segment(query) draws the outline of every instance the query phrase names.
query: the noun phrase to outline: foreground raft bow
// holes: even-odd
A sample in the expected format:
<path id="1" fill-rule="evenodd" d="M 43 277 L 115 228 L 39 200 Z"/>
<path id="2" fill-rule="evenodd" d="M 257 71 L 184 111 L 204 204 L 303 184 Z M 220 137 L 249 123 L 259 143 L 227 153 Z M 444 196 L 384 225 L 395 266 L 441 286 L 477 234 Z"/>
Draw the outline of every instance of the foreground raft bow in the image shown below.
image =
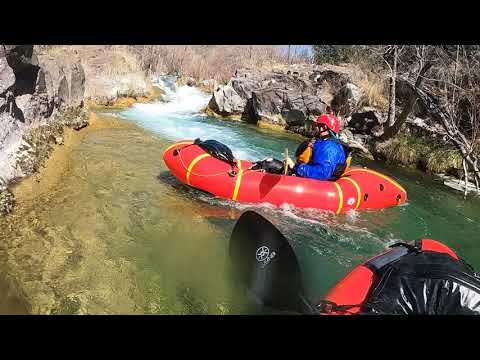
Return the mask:
<path id="1" fill-rule="evenodd" d="M 293 249 L 278 229 L 262 216 L 252 211 L 245 211 L 237 222 L 232 233 L 229 246 L 229 253 L 235 273 L 257 304 L 267 308 L 304 314 L 335 315 L 376 314 L 427 314 L 431 315 L 464 314 L 480 314 L 480 279 L 471 266 L 462 261 L 453 250 L 440 242 L 430 239 L 421 239 L 411 243 L 399 243 L 391 246 L 391 249 L 363 263 L 355 268 L 332 288 L 324 297 L 316 301 L 310 301 L 304 294 L 300 266 Z"/>
<path id="2" fill-rule="evenodd" d="M 266 173 L 249 169 L 253 164 L 245 160 L 237 160 L 234 164 L 223 161 L 213 156 L 198 141 L 185 140 L 176 143 L 168 147 L 163 154 L 164 162 L 171 172 L 180 182 L 222 198 L 229 199 L 245 203 L 268 203 L 279 206 L 287 203 L 299 208 L 309 208 L 320 209 L 334 212 L 338 214 L 351 210 L 380 209 L 405 203 L 407 199 L 406 190 L 394 180 L 378 172 L 366 168 L 352 167 L 346 171 L 341 178 L 335 181 L 321 181 L 312 179 Z"/>

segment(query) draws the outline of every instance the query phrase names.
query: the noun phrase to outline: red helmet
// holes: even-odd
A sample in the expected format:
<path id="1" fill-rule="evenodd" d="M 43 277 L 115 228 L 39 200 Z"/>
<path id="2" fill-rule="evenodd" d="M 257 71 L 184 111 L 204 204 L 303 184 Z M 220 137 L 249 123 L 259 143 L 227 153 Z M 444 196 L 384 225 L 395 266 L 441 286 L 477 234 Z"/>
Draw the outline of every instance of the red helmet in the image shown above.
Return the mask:
<path id="1" fill-rule="evenodd" d="M 333 115 L 329 114 L 323 114 L 316 119 L 316 123 L 325 125 L 331 130 L 337 133 L 340 131 L 340 122 L 338 118 Z"/>

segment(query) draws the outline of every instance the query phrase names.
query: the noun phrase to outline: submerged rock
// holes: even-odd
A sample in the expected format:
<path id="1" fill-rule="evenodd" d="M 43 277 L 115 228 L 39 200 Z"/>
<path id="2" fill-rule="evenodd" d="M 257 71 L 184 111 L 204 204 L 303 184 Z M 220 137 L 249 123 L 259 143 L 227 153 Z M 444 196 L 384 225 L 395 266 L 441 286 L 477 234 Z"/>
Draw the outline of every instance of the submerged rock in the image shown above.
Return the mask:
<path id="1" fill-rule="evenodd" d="M 0 187 L 0 215 L 5 215 L 10 213 L 13 209 L 15 203 L 15 199 L 13 193 L 12 193 L 6 188 L 4 188 Z"/>

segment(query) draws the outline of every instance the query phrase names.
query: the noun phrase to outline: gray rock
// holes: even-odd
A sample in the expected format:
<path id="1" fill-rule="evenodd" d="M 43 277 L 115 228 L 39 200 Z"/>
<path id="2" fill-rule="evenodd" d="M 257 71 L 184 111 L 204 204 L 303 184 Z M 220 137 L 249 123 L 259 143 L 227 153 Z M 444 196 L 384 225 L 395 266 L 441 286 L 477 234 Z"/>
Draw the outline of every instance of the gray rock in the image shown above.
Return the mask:
<path id="1" fill-rule="evenodd" d="M 256 124 L 261 118 L 261 117 L 258 110 L 258 101 L 257 97 L 255 93 L 252 93 L 252 96 L 247 100 L 241 119 L 247 122 L 252 124 Z"/>
<path id="2" fill-rule="evenodd" d="M 68 84 L 67 80 L 65 76 L 63 76 L 60 80 L 58 87 L 58 93 L 57 91 L 58 97 L 58 101 L 56 104 L 57 106 L 68 105 L 68 102 L 70 97 L 70 93 Z"/>
<path id="3" fill-rule="evenodd" d="M 424 119 L 416 117 L 414 118 L 409 118 L 406 120 L 406 124 L 411 133 L 417 136 L 435 137 L 440 136 L 444 136 L 445 132 L 444 128 L 439 124 L 429 119 Z"/>
<path id="4" fill-rule="evenodd" d="M 360 150 L 363 154 L 369 158 L 373 159 L 373 156 L 369 150 L 368 150 L 366 142 L 365 143 L 366 138 L 364 137 L 353 134 L 349 129 L 342 129 L 339 134 L 339 139 L 346 144 L 347 144 L 353 149 L 355 149 Z"/>
<path id="5" fill-rule="evenodd" d="M 3 112 L 5 112 L 7 109 L 7 102 L 5 98 L 1 98 L 0 96 L 0 113 Z"/>
<path id="6" fill-rule="evenodd" d="M 196 85 L 196 80 L 194 78 L 190 77 L 188 77 L 185 82 L 186 85 L 191 87 Z"/>
<path id="7" fill-rule="evenodd" d="M 33 45 L 3 45 L 5 51 L 4 55 L 7 61 L 9 66 L 11 67 L 15 74 L 20 73 L 24 70 L 38 65 L 34 57 L 32 62 L 33 50 Z"/>
<path id="8" fill-rule="evenodd" d="M 361 100 L 363 96 L 363 92 L 359 87 L 352 83 L 347 83 L 336 93 L 333 99 L 331 104 L 333 109 L 336 113 L 340 113 L 345 116 L 349 116 L 358 109 Z"/>
<path id="9" fill-rule="evenodd" d="M 262 90 L 254 93 L 257 99 L 257 106 L 258 112 L 267 115 L 281 114 L 284 107 L 285 91 L 273 88 Z"/>
<path id="10" fill-rule="evenodd" d="M 305 115 L 301 110 L 293 109 L 285 112 L 284 113 L 284 117 L 286 121 L 289 126 L 293 126 L 304 125 L 306 120 Z"/>
<path id="11" fill-rule="evenodd" d="M 350 128 L 353 133 L 358 134 L 364 134 L 369 135 L 373 133 L 374 128 L 379 127 L 383 123 L 379 120 L 382 118 L 376 109 L 367 107 L 360 110 L 359 112 L 353 113 L 348 123 L 348 128 Z"/>
<path id="12" fill-rule="evenodd" d="M 214 92 L 208 106 L 211 109 L 217 113 L 223 116 L 227 116 L 237 114 L 242 114 L 244 110 L 246 103 L 246 99 L 242 99 L 232 87 L 228 85 L 223 86 L 219 86 Z"/>
<path id="13" fill-rule="evenodd" d="M 275 124 L 279 122 L 278 118 L 283 118 L 282 123 L 292 128 L 304 128 L 307 118 L 313 115 L 317 116 L 325 112 L 326 106 L 333 97 L 332 91 L 339 84 L 345 85 L 350 78 L 347 72 L 333 67 L 322 67 L 306 64 L 300 65 L 298 64 L 276 68 L 271 71 L 263 71 L 248 69 L 240 69 L 235 72 L 235 76 L 228 82 L 227 86 L 235 90 L 235 97 L 238 96 L 245 101 L 245 108 L 243 112 L 242 119 L 251 123 L 256 123 L 260 117 L 264 119 L 274 119 Z M 214 94 L 209 107 L 214 111 L 222 115 L 219 111 L 219 102 L 218 95 Z M 240 104 L 242 103 L 236 98 L 234 102 Z M 229 96 L 224 91 L 223 96 Z M 222 104 L 227 101 L 223 100 Z"/>
<path id="14" fill-rule="evenodd" d="M 61 136 L 56 136 L 55 139 L 55 143 L 59 145 L 63 145 L 64 142 L 64 138 Z"/>
<path id="15" fill-rule="evenodd" d="M 72 65 L 71 70 L 70 96 L 70 100 L 69 104 L 72 106 L 79 106 L 83 104 L 83 102 L 85 91 L 85 73 L 83 68 L 80 63 L 76 63 Z"/>
<path id="16" fill-rule="evenodd" d="M 2 95 L 10 88 L 14 85 L 15 81 L 15 76 L 13 70 L 8 64 L 6 58 L 4 58 L 0 57 L 0 95 Z"/>
<path id="17" fill-rule="evenodd" d="M 52 99 L 55 107 L 66 106 L 70 106 L 74 107 L 82 105 L 85 92 L 85 72 L 81 64 L 79 59 L 73 59 L 55 58 L 45 55 L 38 55 L 38 62 L 41 69 L 38 76 L 39 82 L 43 78 L 43 86 L 39 86 L 37 92 L 42 92 L 44 86 L 46 94 Z"/>
<path id="18" fill-rule="evenodd" d="M 234 78 L 229 81 L 228 85 L 229 85 L 235 90 L 238 95 L 244 99 L 248 99 L 252 97 L 252 91 L 256 91 L 260 88 L 260 84 L 257 78 L 256 82 L 254 79 L 248 78 Z"/>
<path id="19" fill-rule="evenodd" d="M 52 114 L 53 110 L 53 102 L 49 98 L 47 94 L 32 95 L 30 94 L 24 94 L 15 98 L 15 102 L 17 107 L 21 112 L 18 116 L 23 116 L 23 122 L 27 124 L 32 124 L 39 123 L 41 119 L 48 118 Z"/>
<path id="20" fill-rule="evenodd" d="M 69 126 L 78 130 L 88 125 L 88 120 L 85 114 L 78 115 L 74 114 L 67 116 L 65 120 L 56 123 L 51 116 L 55 108 L 61 105 L 68 108 L 82 105 L 85 88 L 85 73 L 79 59 L 63 56 L 53 58 L 47 55 L 36 56 L 33 52 L 33 46 L 25 45 L 0 46 L 0 178 L 7 183 L 13 179 L 24 177 L 35 172 L 38 167 L 50 153 L 50 142 L 63 143 L 61 133 L 64 126 Z"/>

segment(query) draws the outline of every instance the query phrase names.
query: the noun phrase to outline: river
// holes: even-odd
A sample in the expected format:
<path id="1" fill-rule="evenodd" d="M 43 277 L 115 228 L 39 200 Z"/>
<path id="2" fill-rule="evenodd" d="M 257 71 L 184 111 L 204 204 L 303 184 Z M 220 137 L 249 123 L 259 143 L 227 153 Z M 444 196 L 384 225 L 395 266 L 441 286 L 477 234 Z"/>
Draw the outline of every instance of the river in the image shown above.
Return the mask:
<path id="1" fill-rule="evenodd" d="M 235 221 L 244 209 L 252 208 L 270 218 L 291 241 L 300 260 L 308 295 L 313 299 L 321 296 L 353 267 L 397 241 L 407 241 L 425 236 L 444 242 L 475 267 L 480 270 L 480 253 L 478 245 L 480 202 L 476 199 L 463 200 L 462 195 L 419 171 L 386 166 L 376 162 L 357 159 L 353 161 L 390 175 L 407 189 L 409 198 L 406 205 L 377 211 L 353 212 L 343 215 L 295 209 L 290 207 L 276 208 L 265 205 L 253 207 L 215 198 L 181 185 L 168 171 L 162 159 L 163 148 L 180 139 L 216 139 L 229 146 L 237 158 L 255 160 L 269 156 L 281 158 L 285 146 L 293 154 L 300 140 L 298 136 L 278 133 L 238 122 L 218 120 L 201 114 L 200 110 L 208 103 L 209 97 L 194 87 L 176 86 L 172 77 L 162 77 L 157 82 L 166 94 L 161 102 L 137 104 L 121 112 L 103 112 L 101 116 L 136 125 L 130 127 L 98 130 L 86 136 L 73 153 L 60 185 L 53 191 L 36 199 L 33 204 L 7 223 L 2 219 L 1 267 L 20 283 L 31 313 L 84 313 L 107 314 L 131 313 L 174 314 L 239 314 L 255 312 L 232 279 L 227 256 L 228 240 Z"/>

